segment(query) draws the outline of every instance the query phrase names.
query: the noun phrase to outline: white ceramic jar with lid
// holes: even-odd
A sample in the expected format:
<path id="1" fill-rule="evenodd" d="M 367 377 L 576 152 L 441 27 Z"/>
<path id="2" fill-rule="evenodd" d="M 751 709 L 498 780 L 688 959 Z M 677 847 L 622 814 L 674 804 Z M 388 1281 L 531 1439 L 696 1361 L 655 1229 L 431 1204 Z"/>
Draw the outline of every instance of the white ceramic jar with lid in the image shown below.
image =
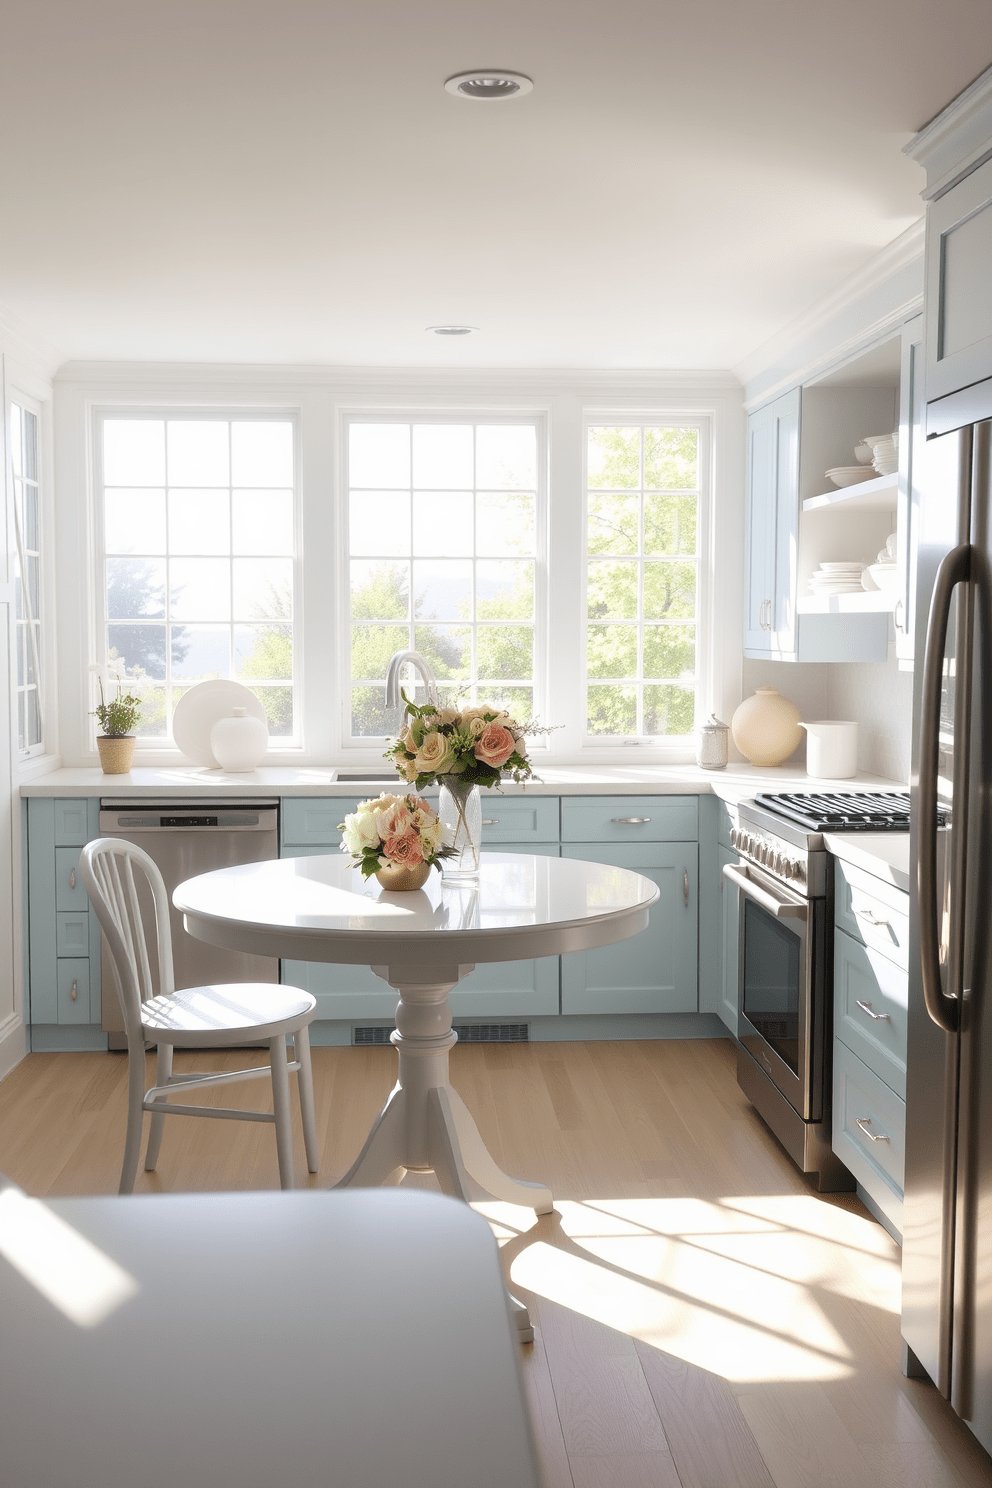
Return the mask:
<path id="1" fill-rule="evenodd" d="M 268 744 L 268 733 L 266 725 L 259 719 L 249 715 L 245 707 L 233 707 L 231 716 L 222 718 L 215 723 L 210 734 L 210 747 L 221 769 L 229 773 L 245 773 L 255 770 L 265 755 Z"/>
<path id="2" fill-rule="evenodd" d="M 697 762 L 701 769 L 721 769 L 727 766 L 729 755 L 729 726 L 718 719 L 714 713 L 700 728 L 697 749 Z"/>

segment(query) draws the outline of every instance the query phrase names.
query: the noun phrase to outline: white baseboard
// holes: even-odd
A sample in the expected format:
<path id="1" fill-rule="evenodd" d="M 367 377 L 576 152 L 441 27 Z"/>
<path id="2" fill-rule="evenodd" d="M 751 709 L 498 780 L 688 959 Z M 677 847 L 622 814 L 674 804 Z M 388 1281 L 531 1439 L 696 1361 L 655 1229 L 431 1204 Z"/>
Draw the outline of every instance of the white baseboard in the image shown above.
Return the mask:
<path id="1" fill-rule="evenodd" d="M 0 1080 L 6 1077 L 26 1055 L 28 1050 L 27 1027 L 19 1014 L 12 1012 L 0 1025 Z"/>

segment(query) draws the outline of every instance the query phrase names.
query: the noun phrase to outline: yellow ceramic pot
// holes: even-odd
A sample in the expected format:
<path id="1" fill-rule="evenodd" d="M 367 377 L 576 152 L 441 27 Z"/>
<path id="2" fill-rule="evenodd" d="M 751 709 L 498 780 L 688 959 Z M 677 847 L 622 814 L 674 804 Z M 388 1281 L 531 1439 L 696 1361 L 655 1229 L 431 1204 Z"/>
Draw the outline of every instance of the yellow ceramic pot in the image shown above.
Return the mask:
<path id="1" fill-rule="evenodd" d="M 377 871 L 375 875 L 381 886 L 390 892 L 419 890 L 425 884 L 430 874 L 432 865 L 423 862 L 415 867 L 395 865 Z"/>
<path id="2" fill-rule="evenodd" d="M 803 736 L 799 723 L 800 713 L 795 705 L 772 688 L 758 688 L 753 696 L 743 701 L 733 715 L 731 729 L 735 745 L 752 764 L 765 767 L 778 765 L 791 756 L 801 743 Z"/>

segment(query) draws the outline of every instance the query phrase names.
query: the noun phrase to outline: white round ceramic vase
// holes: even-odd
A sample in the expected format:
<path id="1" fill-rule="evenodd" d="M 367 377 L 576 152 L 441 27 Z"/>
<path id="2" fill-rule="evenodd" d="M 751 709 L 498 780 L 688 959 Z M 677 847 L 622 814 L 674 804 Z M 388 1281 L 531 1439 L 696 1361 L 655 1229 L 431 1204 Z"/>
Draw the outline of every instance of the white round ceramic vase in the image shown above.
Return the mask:
<path id="1" fill-rule="evenodd" d="M 268 733 L 266 725 L 259 719 L 249 715 L 244 707 L 234 707 L 230 717 L 222 718 L 215 723 L 210 734 L 210 746 L 220 768 L 229 773 L 244 773 L 254 771 L 264 757 L 268 746 Z"/>
<path id="2" fill-rule="evenodd" d="M 795 705 L 772 688 L 759 688 L 752 697 L 744 700 L 734 713 L 731 723 L 731 732 L 735 745 L 752 764 L 765 767 L 778 765 L 788 758 L 798 747 L 803 737 L 799 724 L 800 714 Z"/>

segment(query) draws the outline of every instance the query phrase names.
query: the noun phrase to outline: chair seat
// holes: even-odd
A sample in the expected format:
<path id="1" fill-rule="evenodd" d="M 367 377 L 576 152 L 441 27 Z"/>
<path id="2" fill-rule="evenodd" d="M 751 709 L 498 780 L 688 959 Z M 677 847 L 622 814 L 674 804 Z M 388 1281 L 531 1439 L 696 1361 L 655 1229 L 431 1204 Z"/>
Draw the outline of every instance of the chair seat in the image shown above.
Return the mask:
<path id="1" fill-rule="evenodd" d="M 232 1035 L 260 1041 L 311 1021 L 316 1009 L 316 1000 L 311 994 L 297 987 L 271 983 L 231 983 L 185 988 L 168 995 L 152 998 L 142 1004 L 141 1021 L 143 1029 L 151 1038 L 167 1033 L 169 1042 L 181 1045 L 187 1042 L 207 1044 L 215 1037 L 218 1043 L 229 1043 Z"/>

